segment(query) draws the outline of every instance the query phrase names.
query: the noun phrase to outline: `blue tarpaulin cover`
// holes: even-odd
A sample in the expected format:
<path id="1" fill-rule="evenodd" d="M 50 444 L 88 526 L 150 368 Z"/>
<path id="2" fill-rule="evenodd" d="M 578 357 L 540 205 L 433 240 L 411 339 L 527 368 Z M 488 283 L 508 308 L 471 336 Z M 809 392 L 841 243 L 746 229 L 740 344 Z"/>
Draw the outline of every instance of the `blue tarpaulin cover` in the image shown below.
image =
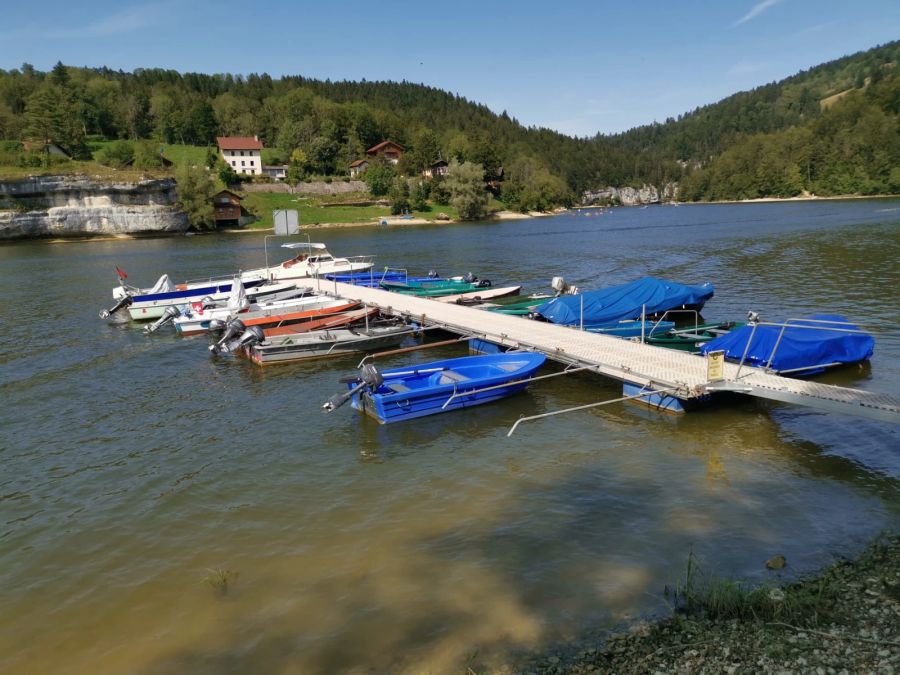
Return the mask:
<path id="1" fill-rule="evenodd" d="M 575 295 L 561 296 L 537 307 L 535 311 L 550 322 L 565 325 L 580 325 L 582 302 L 584 311 L 584 324 L 586 328 L 612 325 L 620 321 L 640 318 L 644 305 L 648 315 L 654 314 L 688 305 L 699 310 L 714 293 L 714 286 L 710 282 L 699 286 L 692 286 L 650 277 L 645 277 L 629 283 Z"/>
<path id="2" fill-rule="evenodd" d="M 791 323 L 784 331 L 770 367 L 777 372 L 836 363 L 853 363 L 868 359 L 873 355 L 875 341 L 871 335 L 858 333 L 845 333 L 830 329 L 859 330 L 857 326 L 851 324 L 841 315 L 818 314 Z M 757 325 L 754 334 L 752 325 L 745 325 L 707 343 L 701 347 L 701 353 L 724 350 L 726 359 L 740 361 L 751 335 L 753 340 L 744 363 L 755 366 L 766 366 L 782 330 L 780 326 Z M 821 372 L 823 368 L 814 368 L 797 374 L 810 375 Z M 815 323 L 808 320 L 839 322 L 845 325 Z M 813 330 L 803 325 L 820 327 Z"/>

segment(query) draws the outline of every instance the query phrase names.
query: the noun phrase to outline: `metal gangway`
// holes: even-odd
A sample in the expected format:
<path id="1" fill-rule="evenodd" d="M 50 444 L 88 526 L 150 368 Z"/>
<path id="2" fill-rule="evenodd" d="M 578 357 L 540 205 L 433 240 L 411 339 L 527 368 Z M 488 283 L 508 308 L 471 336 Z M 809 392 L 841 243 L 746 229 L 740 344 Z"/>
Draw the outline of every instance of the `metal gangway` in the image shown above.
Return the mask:
<path id="1" fill-rule="evenodd" d="M 603 375 L 639 387 L 642 393 L 634 398 L 645 396 L 644 392 L 664 392 L 682 401 L 700 400 L 716 392 L 731 391 L 761 398 L 900 424 L 900 398 L 891 395 L 779 376 L 763 369 L 725 362 L 721 366 L 720 377 L 711 380 L 707 359 L 697 355 L 543 322 L 534 321 L 466 306 L 400 294 L 378 289 L 317 279 L 320 290 L 376 307 L 386 314 L 406 317 L 422 325 L 435 327 L 509 348 L 527 349 L 542 352 L 550 359 L 570 367 Z"/>

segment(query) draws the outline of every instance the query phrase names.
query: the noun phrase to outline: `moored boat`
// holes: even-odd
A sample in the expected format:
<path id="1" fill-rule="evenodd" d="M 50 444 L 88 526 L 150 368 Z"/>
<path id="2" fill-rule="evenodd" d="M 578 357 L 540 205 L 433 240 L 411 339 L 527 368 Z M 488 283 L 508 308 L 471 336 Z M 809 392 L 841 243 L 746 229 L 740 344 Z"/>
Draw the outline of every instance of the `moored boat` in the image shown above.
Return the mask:
<path id="1" fill-rule="evenodd" d="M 395 322 L 379 323 L 374 322 L 365 326 L 320 330 L 304 333 L 286 334 L 268 337 L 264 340 L 245 343 L 242 347 L 244 355 L 259 366 L 322 358 L 331 358 L 359 352 L 368 352 L 397 346 L 416 330 L 404 324 Z"/>
<path id="2" fill-rule="evenodd" d="M 113 298 L 123 305 L 130 303 L 129 311 L 133 319 L 146 320 L 159 318 L 168 306 L 191 303 L 208 296 L 218 299 L 228 295 L 233 280 L 232 276 L 190 281 L 178 284 L 172 283 L 167 274 L 162 275 L 155 285 L 149 288 L 136 287 L 126 283 L 127 274 L 117 267 L 120 283 L 113 290 Z M 248 290 L 269 281 L 286 281 L 321 276 L 331 273 L 364 273 L 373 267 L 373 256 L 360 256 L 349 258 L 336 258 L 327 249 L 324 243 L 296 242 L 282 245 L 285 249 L 299 249 L 299 253 L 290 259 L 274 265 L 240 272 L 238 276 Z M 118 309 L 119 305 L 108 311 L 107 315 Z"/>
<path id="3" fill-rule="evenodd" d="M 460 357 L 387 370 L 380 372 L 369 364 L 363 366 L 360 377 L 349 383 L 347 393 L 334 397 L 325 404 L 326 410 L 332 410 L 350 398 L 352 407 L 367 413 L 382 423 L 390 423 L 488 403 L 524 390 L 530 379 L 547 358 L 543 354 L 532 352 L 508 352 L 499 354 Z"/>
<path id="4" fill-rule="evenodd" d="M 694 352 L 698 351 L 700 347 L 710 341 L 728 333 L 732 330 L 744 325 L 742 322 L 727 321 L 705 323 L 683 328 L 674 328 L 663 331 L 652 331 L 645 336 L 646 343 L 671 349 Z"/>
<path id="5" fill-rule="evenodd" d="M 829 368 L 866 361 L 874 354 L 875 338 L 850 322 L 843 315 L 818 314 L 799 319 L 791 319 L 782 323 L 772 323 L 761 321 L 755 316 L 745 325 L 702 345 L 699 351 L 705 355 L 711 352 L 724 351 L 726 359 L 766 369 L 776 374 L 806 377 L 821 373 Z"/>
<path id="6" fill-rule="evenodd" d="M 707 283 L 697 286 L 691 286 L 651 277 L 646 277 L 629 283 L 574 295 L 561 296 L 537 307 L 534 313 L 544 320 L 559 324 L 586 328 L 607 327 L 624 320 L 652 317 L 675 309 L 699 311 L 714 294 L 713 284 Z"/>
<path id="7" fill-rule="evenodd" d="M 339 300 L 329 295 L 308 293 L 303 296 L 270 302 L 255 303 L 240 309 L 221 307 L 209 309 L 195 308 L 186 308 L 173 322 L 176 332 L 182 335 L 197 335 L 211 330 L 215 320 L 227 322 L 231 319 L 240 318 L 247 326 L 267 325 L 276 320 L 271 317 L 286 317 L 316 309 L 327 309 L 347 305 L 347 300 Z M 257 319 L 267 319 L 263 324 Z"/>
<path id="8" fill-rule="evenodd" d="M 390 291 L 420 297 L 436 297 L 471 292 L 476 290 L 489 288 L 491 284 L 490 280 L 480 280 L 470 281 L 447 279 L 437 279 L 424 281 L 384 281 L 379 283 L 381 287 Z"/>

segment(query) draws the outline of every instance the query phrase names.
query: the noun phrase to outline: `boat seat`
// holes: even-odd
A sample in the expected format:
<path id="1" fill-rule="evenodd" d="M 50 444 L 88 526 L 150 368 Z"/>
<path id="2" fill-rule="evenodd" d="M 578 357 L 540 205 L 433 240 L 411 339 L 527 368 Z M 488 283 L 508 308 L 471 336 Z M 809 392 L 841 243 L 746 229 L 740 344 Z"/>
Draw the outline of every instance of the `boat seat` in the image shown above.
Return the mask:
<path id="1" fill-rule="evenodd" d="M 410 391 L 409 387 L 401 383 L 393 383 L 387 386 L 394 392 L 397 393 L 404 393 Z"/>
<path id="2" fill-rule="evenodd" d="M 440 373 L 438 384 L 450 384 L 450 383 L 466 381 L 471 378 L 451 370 Z"/>
<path id="3" fill-rule="evenodd" d="M 506 363 L 498 364 L 498 367 L 503 370 L 508 372 L 512 372 L 521 369 L 521 362 L 514 363 L 510 362 Z"/>

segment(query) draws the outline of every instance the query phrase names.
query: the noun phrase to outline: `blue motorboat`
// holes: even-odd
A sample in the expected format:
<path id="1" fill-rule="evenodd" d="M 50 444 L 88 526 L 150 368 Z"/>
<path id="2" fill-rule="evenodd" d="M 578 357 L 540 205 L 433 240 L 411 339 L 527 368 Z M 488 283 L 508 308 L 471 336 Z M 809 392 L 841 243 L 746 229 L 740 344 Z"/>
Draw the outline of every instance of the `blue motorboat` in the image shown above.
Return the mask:
<path id="1" fill-rule="evenodd" d="M 505 352 L 507 353 L 459 357 L 378 372 L 370 363 L 363 366 L 359 376 L 348 383 L 348 392 L 334 397 L 325 404 L 325 409 L 331 411 L 350 399 L 352 407 L 365 412 L 383 423 L 395 422 L 488 403 L 524 390 L 533 375 L 547 358 L 542 354 L 531 352 Z"/>
<path id="2" fill-rule="evenodd" d="M 751 322 L 704 344 L 699 350 L 703 354 L 724 350 L 726 359 L 768 369 L 779 374 L 787 374 L 804 377 L 818 374 L 830 367 L 868 360 L 873 355 L 875 343 L 874 337 L 864 332 L 841 315 L 818 314 L 801 319 L 797 319 L 782 323 Z"/>
<path id="3" fill-rule="evenodd" d="M 642 315 L 649 317 L 673 310 L 687 310 L 699 312 L 707 301 L 714 295 L 714 286 L 710 283 L 694 286 L 650 277 L 645 277 L 629 283 L 573 295 L 564 295 L 553 299 L 537 307 L 534 311 L 544 320 L 563 325 L 584 327 L 586 329 L 611 327 L 621 321 L 640 319 Z"/>

